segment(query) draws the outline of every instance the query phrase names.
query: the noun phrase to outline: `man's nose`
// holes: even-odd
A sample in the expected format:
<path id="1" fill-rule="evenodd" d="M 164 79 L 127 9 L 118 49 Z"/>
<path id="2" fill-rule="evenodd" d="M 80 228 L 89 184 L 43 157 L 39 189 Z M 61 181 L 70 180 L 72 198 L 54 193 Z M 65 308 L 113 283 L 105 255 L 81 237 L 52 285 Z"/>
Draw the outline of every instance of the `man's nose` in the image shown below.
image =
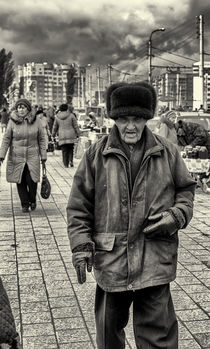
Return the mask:
<path id="1" fill-rule="evenodd" d="M 127 128 L 131 130 L 134 129 L 135 129 L 135 125 L 133 121 L 131 120 L 130 119 L 127 125 Z"/>

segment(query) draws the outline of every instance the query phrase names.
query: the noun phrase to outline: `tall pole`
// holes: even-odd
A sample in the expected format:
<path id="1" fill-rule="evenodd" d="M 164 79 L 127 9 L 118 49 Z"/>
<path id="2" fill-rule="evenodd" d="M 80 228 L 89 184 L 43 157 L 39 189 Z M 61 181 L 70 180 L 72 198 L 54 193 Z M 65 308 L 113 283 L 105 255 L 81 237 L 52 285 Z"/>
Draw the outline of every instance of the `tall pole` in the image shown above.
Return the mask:
<path id="1" fill-rule="evenodd" d="M 88 83 L 89 87 L 88 85 L 89 89 L 88 87 L 89 93 L 89 104 L 91 107 L 92 103 L 92 76 L 89 72 L 88 79 Z"/>
<path id="2" fill-rule="evenodd" d="M 80 67 L 78 67 L 78 108 L 80 108 Z"/>
<path id="3" fill-rule="evenodd" d="M 154 30 L 153 30 L 150 35 L 148 45 L 148 56 L 149 60 L 148 77 L 148 82 L 151 83 L 152 81 L 152 36 L 155 32 L 160 31 L 165 31 L 165 28 L 159 28 Z"/>
<path id="4" fill-rule="evenodd" d="M 81 90 L 82 94 L 82 108 L 84 108 L 85 103 L 84 98 L 85 100 L 84 96 L 85 98 L 84 88 L 85 84 L 84 86 L 84 75 L 82 72 L 81 77 L 81 88 L 82 92 Z"/>
<path id="5" fill-rule="evenodd" d="M 148 82 L 151 83 L 151 78 L 152 62 L 152 43 L 151 39 L 153 31 L 150 36 L 150 38 L 148 44 L 148 49 L 149 65 L 149 69 L 148 78 Z"/>
<path id="6" fill-rule="evenodd" d="M 100 95 L 100 67 L 98 67 L 97 70 L 97 76 L 98 90 L 98 104 L 102 103 L 101 102 Z"/>
<path id="7" fill-rule="evenodd" d="M 199 24 L 200 48 L 200 59 L 199 72 L 199 76 L 201 80 L 201 104 L 203 107 L 204 103 L 204 28 L 203 15 L 200 15 L 199 18 Z"/>
<path id="8" fill-rule="evenodd" d="M 110 63 L 108 66 L 108 80 L 110 86 L 112 82 L 111 71 L 112 67 Z"/>

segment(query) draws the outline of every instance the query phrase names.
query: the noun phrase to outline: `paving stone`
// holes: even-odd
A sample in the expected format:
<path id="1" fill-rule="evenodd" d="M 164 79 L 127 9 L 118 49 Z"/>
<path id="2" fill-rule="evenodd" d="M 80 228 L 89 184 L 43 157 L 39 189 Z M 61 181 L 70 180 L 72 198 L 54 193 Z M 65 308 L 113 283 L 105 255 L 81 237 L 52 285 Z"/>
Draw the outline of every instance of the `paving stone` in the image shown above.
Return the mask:
<path id="1" fill-rule="evenodd" d="M 51 323 L 45 323 L 37 324 L 33 323 L 35 324 L 25 324 L 24 327 L 24 331 L 23 333 L 25 337 L 42 336 L 52 336 L 54 335 L 54 331 L 53 327 Z"/>
<path id="2" fill-rule="evenodd" d="M 88 342 L 72 343 L 71 341 L 71 346 L 70 348 L 69 343 L 64 344 L 60 344 L 59 347 L 61 349 L 71 349 L 69 348 L 74 349 L 94 349 L 97 347 L 93 346 L 92 342 Z"/>
<path id="3" fill-rule="evenodd" d="M 22 312 L 22 323 L 25 324 L 37 324 L 51 322 L 51 313 L 49 312 L 43 312 L 39 311 L 41 312 L 36 312 L 30 313 L 32 312 L 26 313 Z"/>
<path id="4" fill-rule="evenodd" d="M 79 317 L 72 317 L 68 318 L 56 319 L 54 321 L 56 331 L 62 330 L 79 329 L 83 329 L 87 327 L 85 325 L 81 318 L 81 316 Z"/>
<path id="5" fill-rule="evenodd" d="M 204 333 L 202 334 L 209 333 L 210 333 L 210 319 L 206 320 L 186 321 L 185 323 L 186 327 L 191 331 L 191 333 L 195 334 L 199 334 Z"/>
<path id="6" fill-rule="evenodd" d="M 201 346 L 201 348 L 210 348 L 210 333 L 202 333 L 198 334 L 195 334 L 195 337 L 200 344 Z"/>
<path id="7" fill-rule="evenodd" d="M 54 334 L 53 336 L 41 336 L 25 337 L 24 335 L 23 342 L 23 349 L 53 349 L 58 348 Z"/>
<path id="8" fill-rule="evenodd" d="M 176 311 L 177 316 L 183 321 L 198 320 L 209 319 L 208 315 L 204 313 L 201 309 L 197 308 L 198 309 L 193 309 L 181 311 Z"/>
<path id="9" fill-rule="evenodd" d="M 69 330 L 56 331 L 59 343 L 66 343 L 68 340 L 68 343 L 77 343 L 80 342 L 89 341 L 90 339 L 88 334 L 86 330 L 76 329 L 67 329 Z M 70 344 L 69 344 L 70 348 L 71 348 Z"/>
<path id="10" fill-rule="evenodd" d="M 52 308 L 52 313 L 54 318 L 56 319 L 66 318 L 77 317 L 81 316 L 81 312 L 78 306 L 71 306 L 73 307 L 57 308 Z"/>

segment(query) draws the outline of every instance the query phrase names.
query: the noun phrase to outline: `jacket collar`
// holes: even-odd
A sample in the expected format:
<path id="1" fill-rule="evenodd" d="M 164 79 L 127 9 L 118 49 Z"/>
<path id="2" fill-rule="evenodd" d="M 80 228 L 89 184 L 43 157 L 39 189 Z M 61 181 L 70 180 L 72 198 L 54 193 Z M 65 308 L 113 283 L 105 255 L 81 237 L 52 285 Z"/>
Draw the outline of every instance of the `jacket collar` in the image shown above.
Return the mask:
<path id="1" fill-rule="evenodd" d="M 63 120 L 64 120 L 70 116 L 70 112 L 68 111 L 60 111 L 56 116 L 58 119 Z"/>
<path id="2" fill-rule="evenodd" d="M 10 118 L 17 124 L 19 124 L 23 123 L 24 120 L 27 120 L 29 124 L 33 124 L 33 123 L 36 119 L 36 115 L 30 112 L 24 117 L 20 117 L 16 111 L 13 111 Z"/>
<path id="3" fill-rule="evenodd" d="M 106 142 L 105 147 L 103 151 L 103 155 L 107 155 L 111 153 L 117 153 L 125 156 L 121 142 L 120 137 L 117 126 L 115 125 L 114 125 L 111 130 Z M 146 125 L 145 128 L 143 132 L 143 137 L 145 137 L 145 151 L 144 158 L 150 155 L 154 155 L 159 156 L 161 155 L 161 150 L 163 149 L 163 145 L 158 140 L 155 136 L 149 129 Z"/>

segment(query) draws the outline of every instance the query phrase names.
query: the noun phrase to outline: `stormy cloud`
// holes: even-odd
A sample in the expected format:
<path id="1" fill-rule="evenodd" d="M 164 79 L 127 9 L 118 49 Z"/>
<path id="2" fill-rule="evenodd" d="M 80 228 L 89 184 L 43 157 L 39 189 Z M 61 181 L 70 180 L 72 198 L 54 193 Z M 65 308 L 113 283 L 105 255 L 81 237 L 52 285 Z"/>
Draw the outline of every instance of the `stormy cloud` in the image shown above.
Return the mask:
<path id="1" fill-rule="evenodd" d="M 13 56 L 16 64 L 22 64 L 29 61 L 40 62 L 44 61 L 62 63 L 68 63 L 104 65 L 110 64 L 133 71 L 137 71 L 147 63 L 147 45 L 150 33 L 156 28 L 165 27 L 165 32 L 155 33 L 153 45 L 159 49 L 154 49 L 156 61 L 160 63 L 158 57 L 167 59 L 184 64 L 183 60 L 170 56 L 167 52 L 172 51 L 197 60 L 199 59 L 199 44 L 196 38 L 196 16 L 204 13 L 206 30 L 210 30 L 210 5 L 209 0 L 172 0 L 161 0 L 157 1 L 145 0 L 122 0 L 118 2 L 114 0 L 88 0 L 84 1 L 74 0 L 67 2 L 63 0 L 42 1 L 38 0 L 17 0 L 13 3 L 5 0 L 0 0 L 0 47 L 13 52 Z M 205 51 L 210 50 L 209 43 L 206 38 L 205 45 Z"/>

